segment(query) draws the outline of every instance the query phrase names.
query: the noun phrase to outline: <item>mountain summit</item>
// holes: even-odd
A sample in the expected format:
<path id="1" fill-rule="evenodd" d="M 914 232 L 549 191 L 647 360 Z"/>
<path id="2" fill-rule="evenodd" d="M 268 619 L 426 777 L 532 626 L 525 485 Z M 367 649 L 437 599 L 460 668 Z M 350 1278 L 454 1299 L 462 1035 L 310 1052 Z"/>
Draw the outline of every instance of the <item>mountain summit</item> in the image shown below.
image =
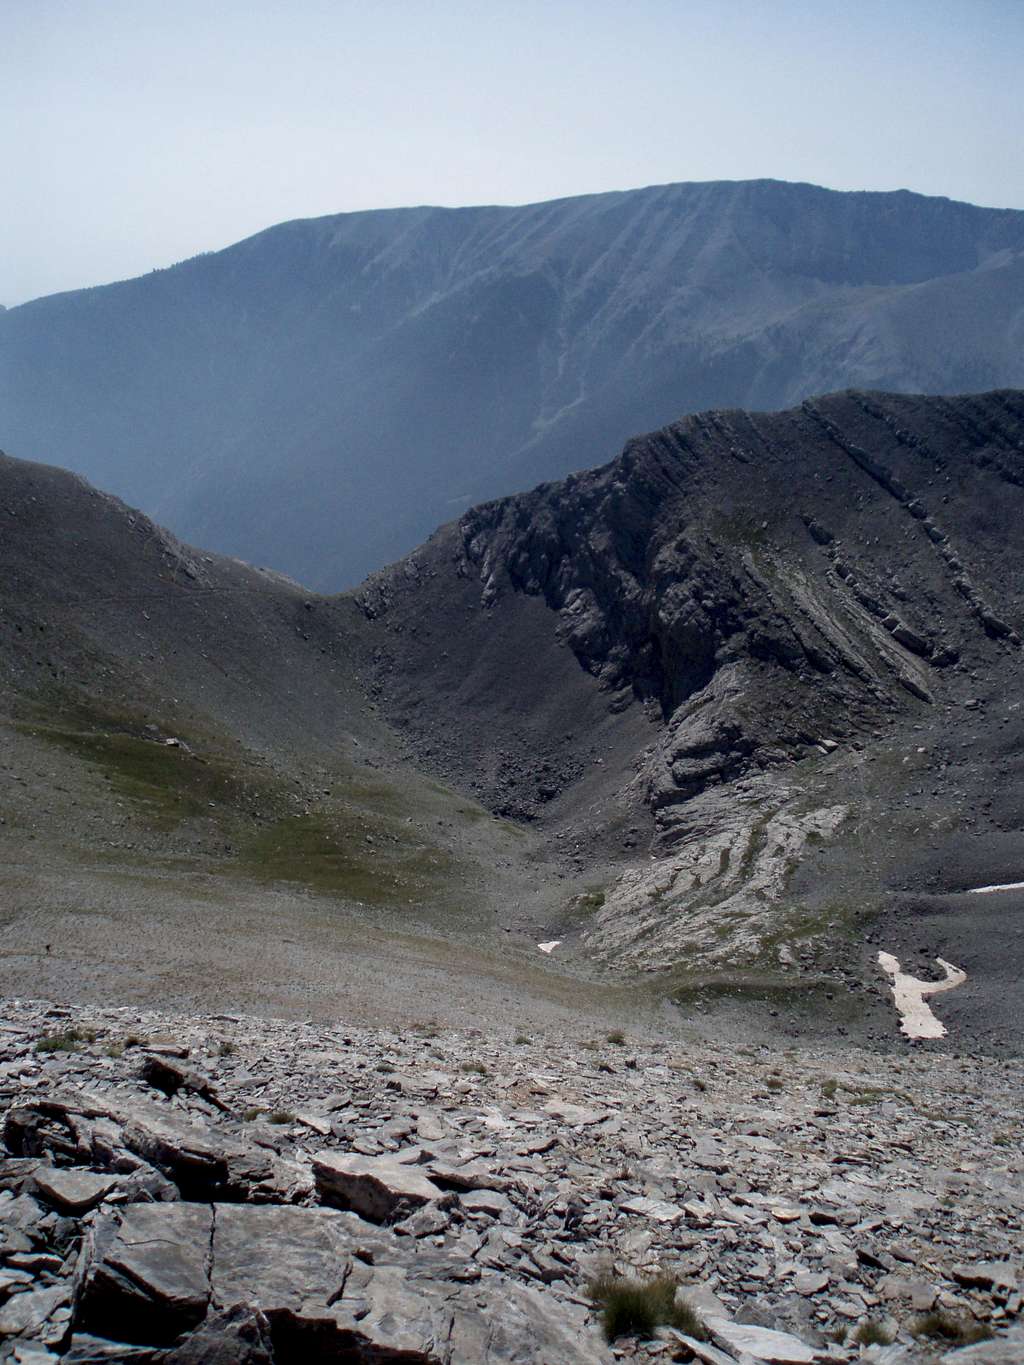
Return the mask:
<path id="1" fill-rule="evenodd" d="M 516 207 L 422 208 L 355 213 L 283 224 L 223 250 L 123 283 L 36 300 L 0 316 L 0 443 L 14 455 L 63 461 L 197 543 L 279 569 L 317 587 L 342 587 L 411 549 L 430 531 L 482 498 L 515 491 L 614 454 L 627 437 L 704 407 L 778 408 L 839 387 L 951 392 L 1024 385 L 1024 215 L 906 193 L 839 193 L 801 184 L 755 181 L 672 185 Z"/>

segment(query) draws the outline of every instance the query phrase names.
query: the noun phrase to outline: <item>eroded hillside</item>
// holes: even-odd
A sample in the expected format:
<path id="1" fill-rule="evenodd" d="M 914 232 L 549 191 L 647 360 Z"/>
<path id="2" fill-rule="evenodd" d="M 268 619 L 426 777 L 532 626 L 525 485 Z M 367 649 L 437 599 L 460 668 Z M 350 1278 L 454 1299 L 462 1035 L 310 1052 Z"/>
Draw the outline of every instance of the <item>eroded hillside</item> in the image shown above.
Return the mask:
<path id="1" fill-rule="evenodd" d="M 958 1041 L 1016 1047 L 1023 951 L 1020 889 L 977 894 L 977 888 L 1019 883 L 1024 855 L 1024 721 L 1020 709 L 1024 399 L 1009 391 L 949 400 L 848 392 L 775 414 L 710 411 L 633 442 L 612 464 L 472 511 L 350 597 L 322 598 L 278 577 L 187 548 L 119 502 L 56 470 L 4 461 L 4 832 L 10 972 L 51 998 L 82 988 L 101 994 L 128 938 L 146 950 L 133 998 L 210 1003 L 301 1012 L 338 1005 L 391 1021 L 444 1012 L 464 1024 L 525 999 L 553 1019 L 568 1008 L 641 1014 L 656 1028 L 712 1010 L 716 1029 L 757 1027 L 892 1042 L 896 1029 L 879 950 L 910 965 L 939 956 L 968 974 L 936 1007 Z"/>
<path id="2" fill-rule="evenodd" d="M 1004 392 L 974 398 L 929 399 L 849 392 L 776 415 L 708 412 L 634 442 L 608 467 L 469 512 L 410 559 L 370 581 L 359 597 L 377 632 L 380 686 L 421 757 L 478 789 L 487 803 L 538 819 L 584 861 L 606 865 L 601 889 L 564 921 L 565 937 L 619 970 L 676 971 L 684 994 L 714 974 L 757 973 L 767 990 L 821 955 L 841 978 L 869 972 L 865 938 L 880 932 L 970 963 L 980 977 L 1006 982 L 1005 948 L 1020 953 L 1020 896 L 1004 892 L 997 904 L 964 898 L 971 886 L 1020 880 L 1024 725 L 1019 707 L 1021 584 L 1018 562 L 1024 497 L 1024 407 L 1019 394 Z"/>

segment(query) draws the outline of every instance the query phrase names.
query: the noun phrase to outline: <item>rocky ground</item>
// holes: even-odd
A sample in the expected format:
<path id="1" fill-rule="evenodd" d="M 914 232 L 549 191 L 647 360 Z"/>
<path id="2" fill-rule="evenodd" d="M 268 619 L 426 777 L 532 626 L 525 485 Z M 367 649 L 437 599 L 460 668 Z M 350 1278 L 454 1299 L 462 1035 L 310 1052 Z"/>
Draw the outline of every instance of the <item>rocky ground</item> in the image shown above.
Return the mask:
<path id="1" fill-rule="evenodd" d="M 1021 1362 L 1023 1179 L 1019 1099 L 1024 1063 L 916 1050 L 881 1056 L 851 1048 L 770 1048 L 586 1033 L 550 1024 L 527 1037 L 430 1028 L 400 1034 L 344 1023 L 281 1022 L 234 1015 L 174 1016 L 132 1008 L 64 1007 L 8 998 L 0 1008 L 0 1102 L 5 1150 L 0 1169 L 0 1360 L 93 1362 L 517 1361 L 546 1365 L 626 1359 L 728 1362 L 885 1361 Z M 708 1340 L 665 1325 L 647 1343 L 622 1335 L 606 1346 L 588 1285 L 611 1273 L 673 1276 Z M 992 1340 L 963 1346 L 986 1329 Z"/>

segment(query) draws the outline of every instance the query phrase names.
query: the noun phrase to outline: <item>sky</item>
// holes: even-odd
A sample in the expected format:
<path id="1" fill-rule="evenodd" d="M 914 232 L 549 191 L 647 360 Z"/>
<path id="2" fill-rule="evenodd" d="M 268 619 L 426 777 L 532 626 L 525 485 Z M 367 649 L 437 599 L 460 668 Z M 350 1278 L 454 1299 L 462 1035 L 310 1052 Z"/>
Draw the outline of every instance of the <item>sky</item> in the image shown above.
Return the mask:
<path id="1" fill-rule="evenodd" d="M 236 241 L 276 222 L 350 210 L 416 204 L 516 203 L 673 181 L 770 177 L 848 189 L 907 189 L 995 206 L 1024 208 L 1024 0 L 477 0 L 0 0 L 0 304 L 132 276 Z"/>

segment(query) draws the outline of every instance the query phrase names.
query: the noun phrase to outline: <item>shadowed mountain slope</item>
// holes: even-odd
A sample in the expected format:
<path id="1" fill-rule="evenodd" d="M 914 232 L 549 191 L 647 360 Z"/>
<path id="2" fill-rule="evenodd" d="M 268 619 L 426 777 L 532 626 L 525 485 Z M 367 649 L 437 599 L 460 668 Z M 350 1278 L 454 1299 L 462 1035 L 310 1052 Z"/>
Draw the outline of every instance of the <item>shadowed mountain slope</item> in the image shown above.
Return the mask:
<path id="1" fill-rule="evenodd" d="M 684 1008 L 781 1009 L 785 1027 L 885 1037 L 892 1024 L 876 952 L 940 955 L 969 974 L 937 1007 L 961 1037 L 1012 1046 L 1024 958 L 1024 895 L 974 895 L 972 887 L 1024 880 L 1024 717 L 1019 696 L 1024 597 L 1019 561 L 1024 508 L 1024 395 L 1004 391 L 951 399 L 847 391 L 772 414 L 711 410 L 634 441 L 610 465 L 471 510 L 403 561 L 341 598 L 318 598 L 283 580 L 184 547 L 128 508 L 59 471 L 3 461 L 3 654 L 9 775 L 35 764 L 27 805 L 8 794 L 8 828 L 46 852 L 87 808 L 102 829 L 112 794 L 48 766 L 55 751 L 112 776 L 132 833 L 110 844 L 115 861 L 172 850 L 230 876 L 296 879 L 332 903 L 376 900 L 392 929 L 411 913 L 459 944 L 493 934 L 508 962 L 557 938 L 556 969 L 637 981 Z M 212 767 L 183 809 L 180 770 L 138 773 L 167 737 L 185 742 L 179 761 Z M 170 835 L 138 832 L 140 801 Z M 58 788 L 80 793 L 75 817 Z"/>
<path id="2" fill-rule="evenodd" d="M 414 209 L 359 213 L 283 224 L 229 248 L 125 283 L 41 299 L 0 315 L 0 443 L 23 458 L 59 458 L 200 544 L 278 568 L 321 588 L 349 584 L 408 549 L 472 502 L 565 474 L 614 453 L 629 435 L 708 406 L 778 407 L 843 386 L 946 393 L 1024 384 L 1024 215 L 902 193 L 837 193 L 805 185 L 760 181 L 673 185 L 510 208 Z"/>
<path id="3" fill-rule="evenodd" d="M 472 510 L 405 562 L 374 577 L 358 594 L 380 638 L 377 657 L 382 695 L 425 759 L 497 807 L 550 824 L 579 866 L 604 866 L 601 891 L 584 921 L 564 921 L 588 952 L 620 970 L 677 971 L 683 993 L 717 973 L 727 985 L 738 970 L 774 979 L 822 951 L 840 975 L 870 980 L 878 942 L 941 953 L 984 979 L 943 1005 L 954 1013 L 1001 984 L 1019 1009 L 1024 899 L 1019 891 L 987 899 L 965 894 L 974 886 L 1024 880 L 1024 717 L 1019 696 L 1024 592 L 1019 566 L 1024 508 L 1024 398 L 1013 391 L 951 399 L 850 392 L 775 414 L 707 412 L 635 441 L 606 467 Z M 559 682 L 566 652 L 581 665 L 572 691 Z"/>

